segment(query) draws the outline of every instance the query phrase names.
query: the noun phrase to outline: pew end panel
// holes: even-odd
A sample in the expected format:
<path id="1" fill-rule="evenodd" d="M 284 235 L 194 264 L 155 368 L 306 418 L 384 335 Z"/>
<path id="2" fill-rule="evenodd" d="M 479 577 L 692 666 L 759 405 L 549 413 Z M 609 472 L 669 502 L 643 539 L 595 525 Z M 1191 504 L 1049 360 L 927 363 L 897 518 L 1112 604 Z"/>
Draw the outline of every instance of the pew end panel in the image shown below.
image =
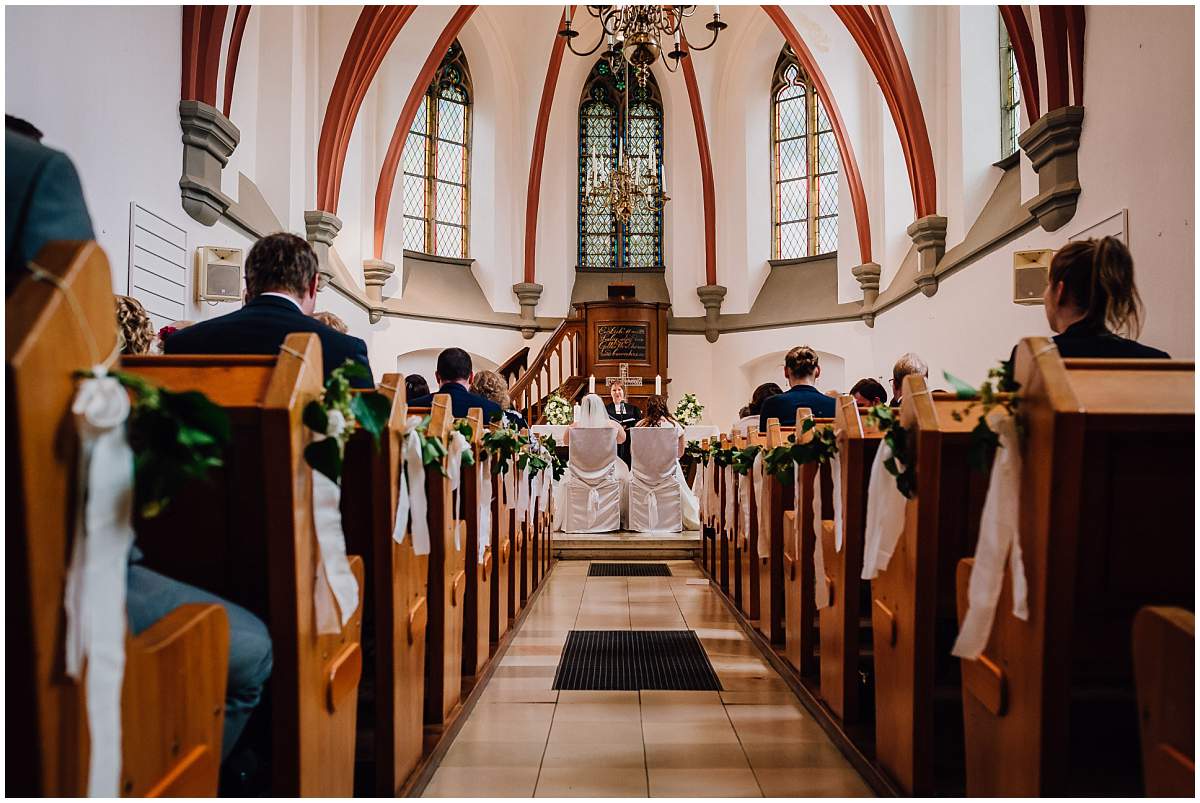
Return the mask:
<path id="1" fill-rule="evenodd" d="M 462 671 L 465 678 L 473 678 L 483 670 L 491 654 L 490 628 L 492 551 L 490 544 L 481 556 L 479 545 L 481 540 L 479 514 L 482 472 L 491 473 L 491 464 L 481 443 L 484 432 L 483 415 L 481 408 L 472 408 L 466 418 L 472 429 L 471 448 L 476 463 L 471 467 L 464 467 L 462 475 L 462 510 L 465 535 L 464 562 L 466 583 L 465 588 L 463 655 Z"/>
<path id="2" fill-rule="evenodd" d="M 1194 613 L 1178 608 L 1146 606 L 1137 613 L 1133 627 L 1133 651 L 1141 725 L 1142 761 L 1146 795 L 1154 797 L 1195 797 L 1194 746 L 1194 668 L 1195 664 Z"/>

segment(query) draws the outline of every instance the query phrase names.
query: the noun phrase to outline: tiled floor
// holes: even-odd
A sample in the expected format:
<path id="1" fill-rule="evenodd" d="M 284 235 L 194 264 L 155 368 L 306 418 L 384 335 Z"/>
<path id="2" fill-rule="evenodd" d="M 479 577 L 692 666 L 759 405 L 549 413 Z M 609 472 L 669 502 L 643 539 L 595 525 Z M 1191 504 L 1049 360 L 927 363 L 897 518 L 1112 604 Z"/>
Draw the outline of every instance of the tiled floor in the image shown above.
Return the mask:
<path id="1" fill-rule="evenodd" d="M 560 561 L 424 793 L 436 797 L 647 797 L 868 796 L 870 790 L 756 650 L 691 561 L 669 561 L 674 577 L 587 578 L 588 561 Z M 692 629 L 697 632 L 722 683 L 723 692 L 618 692 L 554 691 L 551 687 L 561 651 L 570 629 L 631 629 Z"/>

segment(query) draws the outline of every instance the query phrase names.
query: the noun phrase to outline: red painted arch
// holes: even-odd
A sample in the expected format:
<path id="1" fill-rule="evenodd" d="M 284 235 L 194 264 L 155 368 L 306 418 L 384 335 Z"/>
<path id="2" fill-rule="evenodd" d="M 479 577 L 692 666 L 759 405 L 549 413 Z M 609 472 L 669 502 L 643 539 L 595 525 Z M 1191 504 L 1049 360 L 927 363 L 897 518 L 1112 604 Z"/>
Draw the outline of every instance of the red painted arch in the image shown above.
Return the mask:
<path id="1" fill-rule="evenodd" d="M 1045 65 L 1046 93 L 1047 112 L 1068 105 L 1070 86 L 1068 62 L 1067 23 L 1066 13 L 1061 6 L 1038 6 L 1042 40 L 1042 53 Z"/>
<path id="2" fill-rule="evenodd" d="M 435 43 L 413 84 L 401 113 L 397 120 L 381 170 L 375 197 L 374 232 L 374 253 L 376 259 L 382 259 L 383 244 L 390 202 L 405 141 L 419 107 L 442 59 L 464 25 L 478 7 L 474 5 L 465 5 L 458 8 Z"/>
<path id="3" fill-rule="evenodd" d="M 240 49 L 245 29 L 252 6 L 248 5 L 238 5 L 235 10 L 226 58 L 223 112 L 226 118 L 230 118 L 232 99 L 235 82 L 235 76 L 240 53 Z"/>
<path id="4" fill-rule="evenodd" d="M 701 172 L 703 209 L 705 234 L 705 272 L 707 285 L 717 285 L 716 247 L 715 182 L 708 136 L 701 98 L 695 73 L 692 55 L 688 54 L 681 62 L 695 129 Z M 681 41 L 683 50 L 688 53 L 689 49 L 685 35 Z"/>
<path id="5" fill-rule="evenodd" d="M 1006 27 L 1013 47 L 1025 108 L 1030 125 L 1041 116 L 1038 79 L 1037 56 L 1036 49 L 1028 21 L 1020 6 L 998 6 L 1003 23 Z"/>
<path id="6" fill-rule="evenodd" d="M 183 6 L 181 100 L 197 100 L 215 107 L 217 77 L 220 61 L 220 48 L 228 6 Z"/>
<path id="7" fill-rule="evenodd" d="M 1085 6 L 1067 6 L 1065 10 L 1067 21 L 1067 30 L 1069 54 L 1072 82 L 1072 95 L 1074 105 L 1083 105 L 1084 74 L 1084 39 L 1086 10 Z"/>
<path id="8" fill-rule="evenodd" d="M 856 229 L 862 262 L 872 262 L 872 242 L 869 221 L 869 216 L 864 187 L 855 155 L 835 98 L 824 76 L 811 52 L 784 11 L 778 6 L 763 6 L 764 10 L 781 32 L 814 84 L 825 105 L 826 112 L 830 119 L 838 146 L 843 172 L 846 177 L 856 221 Z"/>
<path id="9" fill-rule="evenodd" d="M 913 196 L 915 215 L 919 218 L 936 213 L 936 171 L 921 104 L 903 48 L 886 7 L 838 6 L 833 9 L 855 40 L 868 63 L 884 95 L 901 143 Z"/>
<path id="10" fill-rule="evenodd" d="M 549 118 L 567 39 L 556 34 L 552 48 L 540 101 L 530 165 L 527 193 L 524 252 L 524 282 L 535 283 L 536 269 L 536 237 L 540 196 L 540 187 Z M 560 17 L 559 30 L 565 21 L 566 10 Z M 576 6 L 571 6 L 572 13 Z"/>
<path id="11" fill-rule="evenodd" d="M 317 208 L 336 215 L 346 154 L 358 112 L 369 88 L 390 46 L 415 10 L 416 5 L 400 6 L 367 6 L 363 8 L 345 50 L 323 118 L 317 153 Z"/>

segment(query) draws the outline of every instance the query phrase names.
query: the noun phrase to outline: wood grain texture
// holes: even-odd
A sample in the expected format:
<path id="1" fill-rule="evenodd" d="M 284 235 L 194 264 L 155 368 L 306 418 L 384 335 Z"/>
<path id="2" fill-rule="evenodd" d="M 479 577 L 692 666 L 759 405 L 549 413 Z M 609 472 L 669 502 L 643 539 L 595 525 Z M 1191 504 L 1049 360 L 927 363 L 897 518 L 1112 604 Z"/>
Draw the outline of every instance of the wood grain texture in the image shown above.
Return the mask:
<path id="1" fill-rule="evenodd" d="M 1195 662 L 1194 613 L 1178 608 L 1146 606 L 1136 614 L 1133 629 L 1133 654 L 1140 714 L 1145 795 L 1155 797 L 1193 797 L 1195 792 L 1194 749 L 1194 668 Z"/>

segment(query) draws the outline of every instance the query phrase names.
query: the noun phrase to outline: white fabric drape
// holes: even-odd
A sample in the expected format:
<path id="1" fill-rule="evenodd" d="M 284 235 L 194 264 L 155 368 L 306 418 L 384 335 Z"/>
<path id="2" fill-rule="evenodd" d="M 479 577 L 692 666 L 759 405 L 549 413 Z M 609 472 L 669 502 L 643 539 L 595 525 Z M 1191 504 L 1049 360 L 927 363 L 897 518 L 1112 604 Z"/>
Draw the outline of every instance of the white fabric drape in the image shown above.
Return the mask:
<path id="1" fill-rule="evenodd" d="M 452 430 L 450 437 L 450 441 L 447 451 L 447 477 L 452 496 L 454 540 L 456 550 L 462 549 L 461 536 L 462 521 L 461 516 L 461 498 L 462 458 L 464 453 L 470 451 L 470 445 L 463 434 L 456 430 Z"/>
<path id="2" fill-rule="evenodd" d="M 881 441 L 870 473 L 868 489 L 868 502 L 864 540 L 864 562 L 861 578 L 868 580 L 876 578 L 880 572 L 886 569 L 904 528 L 905 523 L 906 499 L 897 488 L 894 476 L 885 468 L 884 463 L 892 457 L 892 450 L 885 441 Z"/>
<path id="3" fill-rule="evenodd" d="M 616 429 L 607 426 L 594 428 L 576 427 L 571 430 L 570 440 L 569 471 L 564 484 L 563 530 L 567 532 L 600 532 L 620 529 L 623 488 L 624 482 L 618 476 L 619 469 L 629 470 L 616 456 Z"/>
<path id="4" fill-rule="evenodd" d="M 813 481 L 811 489 L 813 513 L 812 525 L 814 534 L 814 579 L 815 601 L 818 610 L 828 607 L 831 602 L 826 576 L 823 548 L 823 504 L 820 479 L 820 467 L 819 464 L 814 472 Z M 800 468 L 797 464 L 796 469 L 798 477 Z"/>
<path id="5" fill-rule="evenodd" d="M 833 511 L 835 550 L 840 553 L 843 547 L 844 533 L 842 486 L 842 468 L 840 452 L 834 452 L 830 462 L 830 470 L 832 479 Z"/>
<path id="6" fill-rule="evenodd" d="M 490 467 L 485 460 L 480 459 L 476 462 L 475 469 L 477 473 L 478 505 L 476 517 L 478 526 L 477 539 L 478 553 L 477 557 L 480 564 L 484 562 L 485 552 L 491 544 L 493 488 Z"/>
<path id="7" fill-rule="evenodd" d="M 723 466 L 723 476 L 724 506 L 722 527 L 736 526 L 735 510 L 736 500 L 736 490 L 733 479 L 734 477 L 732 466 Z"/>
<path id="8" fill-rule="evenodd" d="M 705 490 L 706 466 L 699 464 L 696 467 L 695 475 L 692 486 L 692 492 L 696 496 L 698 503 L 700 517 L 702 521 L 707 517 L 707 495 Z"/>
<path id="9" fill-rule="evenodd" d="M 134 458 L 127 441 L 124 425 L 131 408 L 126 390 L 99 365 L 92 370 L 96 376 L 82 381 L 72 407 L 80 440 L 74 533 L 71 559 L 65 583 L 64 605 L 66 613 L 65 667 L 67 675 L 78 681 L 86 664 L 85 692 L 90 748 L 87 794 L 94 797 L 116 797 L 119 793 L 121 765 L 121 696 L 125 666 L 127 561 L 135 537 L 132 525 Z"/>
<path id="10" fill-rule="evenodd" d="M 431 544 L 428 526 L 427 501 L 425 490 L 425 472 L 420 437 L 413 427 L 420 420 L 413 417 L 408 421 L 409 431 L 404 438 L 401 456 L 401 483 L 393 535 L 395 543 L 403 543 L 407 534 L 410 515 L 414 554 L 419 555 L 430 554 Z"/>
<path id="11" fill-rule="evenodd" d="M 1019 536 L 1020 481 L 1022 464 L 1015 419 L 998 406 L 992 410 L 987 419 L 990 426 L 999 436 L 999 447 L 996 451 L 982 515 L 973 568 L 968 587 L 968 609 L 952 652 L 954 656 L 975 660 L 981 655 L 989 640 L 1003 582 L 1004 569 L 1007 561 L 1012 582 L 1013 616 L 1023 621 L 1028 619 L 1027 585 Z"/>
<path id="12" fill-rule="evenodd" d="M 314 521 L 319 552 L 314 585 L 314 598 L 317 632 L 321 634 L 339 634 L 356 610 L 358 602 L 358 583 L 350 568 L 347 556 L 340 507 L 340 486 L 319 472 L 312 471 L 313 492 L 312 497 Z"/>
<path id="13" fill-rule="evenodd" d="M 630 430 L 632 467 L 629 488 L 629 528 L 638 532 L 662 531 L 677 532 L 683 528 L 682 499 L 686 486 L 680 483 L 677 476 L 679 432 L 672 426 L 659 428 L 637 427 Z"/>

